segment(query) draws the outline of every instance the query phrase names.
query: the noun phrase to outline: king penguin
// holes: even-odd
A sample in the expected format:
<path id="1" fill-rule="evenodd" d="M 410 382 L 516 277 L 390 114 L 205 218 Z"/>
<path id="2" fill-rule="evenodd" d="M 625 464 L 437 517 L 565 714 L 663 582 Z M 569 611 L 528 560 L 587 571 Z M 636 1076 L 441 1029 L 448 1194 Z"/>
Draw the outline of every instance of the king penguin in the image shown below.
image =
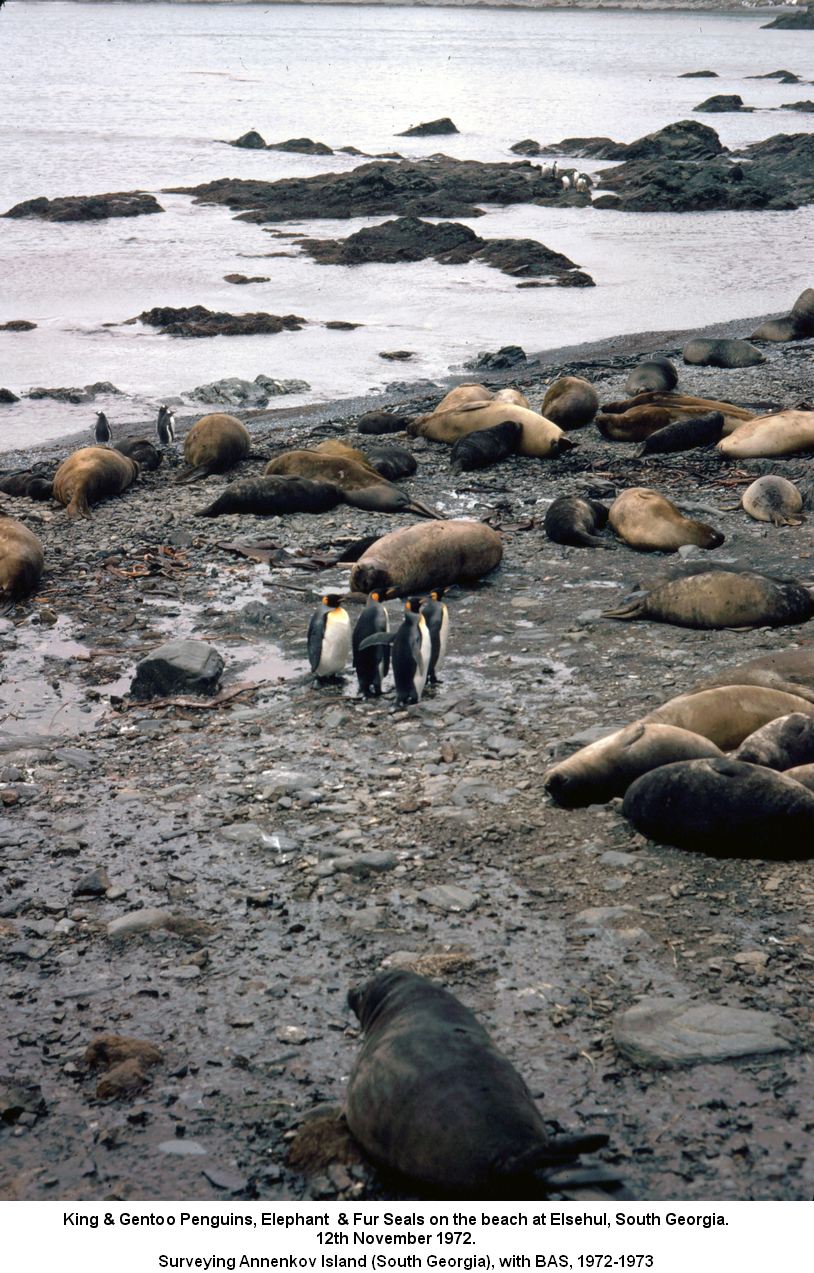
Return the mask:
<path id="1" fill-rule="evenodd" d="M 174 413 L 165 405 L 160 405 L 156 425 L 156 433 L 159 444 L 163 447 L 169 446 L 174 441 L 175 433 L 174 424 L 175 426 Z"/>
<path id="2" fill-rule="evenodd" d="M 110 425 L 105 413 L 100 411 L 98 412 L 94 431 L 96 444 L 103 445 L 110 443 L 112 436 Z"/>
<path id="3" fill-rule="evenodd" d="M 443 601 L 444 589 L 431 590 L 430 600 L 425 603 L 421 611 L 430 634 L 431 644 L 430 660 L 427 679 L 430 685 L 438 684 L 437 671 L 445 657 L 449 631 L 449 618 L 447 605 Z"/>
<path id="4" fill-rule="evenodd" d="M 387 674 L 390 662 L 390 645 L 384 645 L 361 649 L 362 641 L 369 636 L 378 633 L 389 633 L 389 617 L 385 608 L 381 603 L 380 593 L 374 591 L 370 595 L 367 603 L 357 621 L 353 631 L 353 663 L 357 675 L 360 693 L 366 697 L 381 695 L 382 681 Z"/>
<path id="5" fill-rule="evenodd" d="M 364 639 L 359 646 L 362 651 L 375 645 L 392 644 L 392 666 L 396 692 L 396 707 L 419 703 L 423 692 L 429 667 L 431 640 L 426 622 L 420 611 L 421 599 L 414 597 L 406 600 L 404 619 L 395 635 L 379 632 Z"/>
<path id="6" fill-rule="evenodd" d="M 351 628 L 349 615 L 341 605 L 341 596 L 337 594 L 326 594 L 322 598 L 320 607 L 313 614 L 308 627 L 308 651 L 311 670 L 319 680 L 335 677 L 344 670 L 351 648 Z"/>

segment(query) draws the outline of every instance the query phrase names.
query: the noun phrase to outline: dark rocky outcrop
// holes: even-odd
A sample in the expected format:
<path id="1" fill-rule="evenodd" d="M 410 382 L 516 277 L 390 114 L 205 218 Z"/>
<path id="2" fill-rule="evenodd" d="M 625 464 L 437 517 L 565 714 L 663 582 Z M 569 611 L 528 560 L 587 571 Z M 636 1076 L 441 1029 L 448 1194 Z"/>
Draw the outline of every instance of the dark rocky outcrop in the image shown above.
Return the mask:
<path id="1" fill-rule="evenodd" d="M 754 108 L 745 106 L 741 97 L 736 94 L 728 95 L 721 94 L 712 96 L 693 108 L 698 113 L 718 113 L 751 112 Z"/>
<path id="2" fill-rule="evenodd" d="M 130 694 L 135 699 L 141 701 L 173 694 L 192 694 L 211 695 L 216 692 L 224 666 L 223 659 L 214 647 L 198 640 L 173 640 L 155 649 L 137 664 L 135 676 L 131 683 Z"/>
<path id="3" fill-rule="evenodd" d="M 716 72 L 709 70 L 699 70 L 701 71 L 688 72 L 681 74 L 678 78 L 689 78 L 693 79 L 698 78 L 719 78 Z"/>
<path id="4" fill-rule="evenodd" d="M 533 153 L 537 155 L 575 158 L 620 159 L 625 146 L 606 137 L 596 137 L 582 138 L 565 138 L 557 143 L 545 144 L 533 143 L 537 148 Z M 517 143 L 524 145 L 528 143 Z"/>
<path id="5" fill-rule="evenodd" d="M 601 186 L 618 192 L 617 198 L 604 195 L 594 200 L 594 207 L 637 212 L 669 211 L 678 212 L 725 210 L 794 209 L 798 204 L 787 185 L 756 165 L 739 165 L 720 158 L 702 164 L 669 160 L 629 162 L 601 173 Z"/>
<path id="6" fill-rule="evenodd" d="M 814 30 L 814 6 L 809 5 L 805 10 L 779 15 L 770 22 L 763 25 L 762 29 L 807 30 Z"/>
<path id="7" fill-rule="evenodd" d="M 399 350 L 392 350 L 390 351 L 380 351 L 378 355 L 381 359 L 388 361 L 410 361 L 416 356 L 415 351 Z"/>
<path id="8" fill-rule="evenodd" d="M 454 222 L 428 223 L 417 218 L 403 217 L 377 226 L 363 229 L 343 240 L 318 240 L 303 243 L 304 250 L 321 264 L 406 263 L 432 258 L 442 264 L 461 264 L 475 259 L 516 277 L 550 277 L 560 285 L 589 286 L 593 284 L 589 276 L 580 272 L 566 256 L 552 251 L 534 240 L 483 240 L 469 227 Z"/>
<path id="9" fill-rule="evenodd" d="M 464 363 L 465 370 L 482 371 L 507 370 L 527 362 L 527 355 L 521 346 L 510 345 L 493 352 L 484 351 L 478 354 L 476 358 Z"/>
<path id="10" fill-rule="evenodd" d="M 309 138 L 294 138 L 278 143 L 269 143 L 266 148 L 271 150 L 310 155 L 330 155 L 334 153 L 332 148 L 323 143 L 315 141 Z"/>
<path id="11" fill-rule="evenodd" d="M 224 276 L 224 281 L 236 285 L 241 285 L 255 283 L 263 283 L 271 281 L 268 276 L 249 276 L 239 273 L 231 273 Z"/>
<path id="12" fill-rule="evenodd" d="M 82 387 L 58 387 L 54 388 L 40 387 L 33 388 L 24 396 L 33 400 L 49 399 L 74 405 L 93 401 L 97 395 L 120 395 L 121 391 L 109 382 L 95 382 Z"/>
<path id="13" fill-rule="evenodd" d="M 19 332 L 24 332 L 36 329 L 37 324 L 27 320 L 12 320 L 0 325 L 0 331 Z"/>
<path id="14" fill-rule="evenodd" d="M 459 130 L 448 116 L 432 121 L 424 122 L 395 135 L 402 136 L 417 137 L 458 134 Z"/>
<path id="15" fill-rule="evenodd" d="M 0 404 L 4 404 L 9 405 L 20 401 L 20 398 L 9 389 L 0 387 Z"/>
<path id="16" fill-rule="evenodd" d="M 226 143 L 237 148 L 254 149 L 266 149 L 266 143 L 264 139 L 257 131 L 252 129 L 247 132 L 237 139 Z"/>
<path id="17" fill-rule="evenodd" d="M 637 160 L 667 158 L 686 160 L 698 160 L 715 157 L 725 152 L 715 129 L 696 121 L 684 120 L 667 126 L 630 143 L 618 143 L 607 137 L 573 138 L 542 147 L 543 154 L 615 160 Z"/>
<path id="18" fill-rule="evenodd" d="M 259 373 L 252 382 L 236 377 L 228 377 L 187 391 L 184 396 L 204 404 L 240 407 L 261 408 L 266 406 L 270 398 L 288 394 L 308 391 L 311 385 L 301 380 L 280 380 Z"/>
<path id="19" fill-rule="evenodd" d="M 330 320 L 324 323 L 325 328 L 329 330 L 348 331 L 356 330 L 364 324 L 341 320 Z"/>
<path id="20" fill-rule="evenodd" d="M 277 334 L 285 330 L 298 331 L 308 320 L 296 315 L 279 316 L 261 312 L 236 315 L 224 312 L 213 312 L 202 305 L 187 307 L 159 307 L 140 313 L 138 320 L 147 325 L 159 328 L 163 334 L 184 337 L 211 337 L 219 335 L 240 335 Z"/>
<path id="21" fill-rule="evenodd" d="M 512 145 L 509 149 L 511 152 L 525 157 L 535 157 L 543 153 L 540 143 L 533 139 L 524 139 Z"/>
<path id="22" fill-rule="evenodd" d="M 375 162 L 361 165 L 349 172 L 320 174 L 305 178 L 289 178 L 271 182 L 226 178 L 191 187 L 174 188 L 171 193 L 190 194 L 200 203 L 226 204 L 245 220 L 260 224 L 296 220 L 387 215 L 405 216 L 466 217 L 481 215 L 480 202 L 502 205 L 514 203 L 581 206 L 589 202 L 589 194 L 564 190 L 560 181 L 529 162 L 485 163 L 439 156 L 417 161 Z"/>
<path id="23" fill-rule="evenodd" d="M 746 78 L 759 80 L 764 79 L 774 79 L 784 84 L 795 84 L 801 82 L 800 78 L 795 74 L 784 69 L 780 69 L 773 72 L 767 73 L 760 75 L 747 76 Z"/>
<path id="24" fill-rule="evenodd" d="M 806 113 L 814 113 L 814 101 L 810 100 L 802 100 L 794 103 L 785 103 L 775 109 L 782 110 L 791 110 Z"/>
<path id="25" fill-rule="evenodd" d="M 810 133 L 777 134 L 763 141 L 747 146 L 737 154 L 751 161 L 751 166 L 777 183 L 778 190 L 785 187 L 798 205 L 814 201 L 814 134 Z"/>
<path id="26" fill-rule="evenodd" d="M 3 215 L 10 218 L 35 218 L 54 222 L 95 221 L 111 218 L 136 216 L 162 212 L 162 208 L 153 195 L 140 192 L 126 192 L 84 196 L 69 196 L 52 199 L 41 197 L 16 204 Z"/>

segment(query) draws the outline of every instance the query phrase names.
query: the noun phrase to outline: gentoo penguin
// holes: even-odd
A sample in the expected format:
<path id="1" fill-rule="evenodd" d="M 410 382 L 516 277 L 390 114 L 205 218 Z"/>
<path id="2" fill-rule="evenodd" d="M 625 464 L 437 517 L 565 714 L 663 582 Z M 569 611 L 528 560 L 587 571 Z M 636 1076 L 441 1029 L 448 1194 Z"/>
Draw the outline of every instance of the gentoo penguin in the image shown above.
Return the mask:
<path id="1" fill-rule="evenodd" d="M 321 605 L 313 614 L 308 627 L 308 651 L 311 670 L 319 680 L 335 677 L 344 669 L 351 649 L 351 628 L 349 615 L 341 605 L 341 596 L 337 594 L 327 594 L 322 597 Z"/>
<path id="2" fill-rule="evenodd" d="M 375 645 L 392 644 L 392 666 L 396 692 L 396 707 L 418 703 L 422 696 L 428 673 L 431 648 L 430 634 L 425 620 L 420 611 L 421 599 L 414 596 L 406 601 L 404 619 L 395 635 L 378 632 L 364 639 L 359 646 L 362 651 Z"/>
<path id="3" fill-rule="evenodd" d="M 163 447 L 170 445 L 174 441 L 175 433 L 174 424 L 175 426 L 174 413 L 165 405 L 160 405 L 156 425 L 156 433 L 159 444 Z"/>
<path id="4" fill-rule="evenodd" d="M 98 445 L 102 445 L 110 443 L 112 435 L 109 422 L 104 412 L 98 412 L 95 427 L 95 440 Z"/>
<path id="5" fill-rule="evenodd" d="M 354 628 L 352 641 L 353 653 L 353 664 L 357 675 L 360 691 L 365 697 L 381 695 L 382 679 L 388 674 L 390 661 L 390 645 L 375 646 L 362 651 L 361 644 L 366 637 L 380 632 L 389 633 L 389 617 L 385 608 L 381 603 L 379 592 L 375 591 L 370 594 L 368 602 L 358 619 Z"/>
<path id="6" fill-rule="evenodd" d="M 432 686 L 438 683 L 437 672 L 445 656 L 449 630 L 448 608 L 443 601 L 444 589 L 431 590 L 431 599 L 423 605 L 421 612 L 430 634 L 431 650 L 427 679 Z"/>

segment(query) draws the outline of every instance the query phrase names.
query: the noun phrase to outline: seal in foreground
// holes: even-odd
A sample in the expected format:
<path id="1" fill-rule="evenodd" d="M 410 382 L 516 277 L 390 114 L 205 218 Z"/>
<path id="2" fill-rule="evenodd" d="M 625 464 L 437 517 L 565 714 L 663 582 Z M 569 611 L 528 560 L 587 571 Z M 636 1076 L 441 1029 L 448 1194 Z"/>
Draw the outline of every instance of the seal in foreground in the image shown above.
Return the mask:
<path id="1" fill-rule="evenodd" d="M 483 523 L 455 519 L 442 522 L 423 523 L 392 532 L 375 541 L 362 555 L 351 570 L 350 589 L 368 595 L 374 591 L 391 595 L 418 594 L 457 583 L 474 583 L 497 567 L 503 555 L 503 544 L 499 534 Z"/>

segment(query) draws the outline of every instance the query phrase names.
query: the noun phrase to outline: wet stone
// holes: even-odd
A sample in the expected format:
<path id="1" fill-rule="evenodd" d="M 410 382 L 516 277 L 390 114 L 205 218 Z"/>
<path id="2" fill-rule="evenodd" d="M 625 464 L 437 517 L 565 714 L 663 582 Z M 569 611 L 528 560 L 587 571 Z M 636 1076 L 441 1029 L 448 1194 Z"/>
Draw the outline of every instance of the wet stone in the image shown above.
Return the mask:
<path id="1" fill-rule="evenodd" d="M 613 1027 L 613 1038 L 620 1051 L 634 1063 L 652 1068 L 667 1068 L 791 1050 L 791 1044 L 781 1031 L 788 1029 L 780 1018 L 770 1013 L 706 1003 L 658 997 L 645 998 L 618 1016 Z"/>
<path id="2" fill-rule="evenodd" d="M 163 926 L 171 917 L 169 912 L 158 908 L 143 908 L 127 914 L 109 922 L 107 926 L 107 936 L 113 938 L 123 937 L 142 933 Z"/>
<path id="3" fill-rule="evenodd" d="M 476 894 L 455 885 L 435 885 L 422 890 L 418 895 L 418 900 L 433 908 L 448 912 L 467 912 L 472 910 L 478 905 L 478 898 Z"/>
<path id="4" fill-rule="evenodd" d="M 111 882 L 105 866 L 101 866 L 81 877 L 76 883 L 72 891 L 75 897 L 86 896 L 101 896 L 106 894 L 111 887 Z"/>
<path id="5" fill-rule="evenodd" d="M 193 1140 L 187 1140 L 183 1138 L 177 1138 L 174 1140 L 170 1140 L 159 1143 L 157 1147 L 159 1151 L 165 1154 L 179 1156 L 205 1156 L 208 1152 L 201 1144 Z"/>
<path id="6" fill-rule="evenodd" d="M 169 641 L 154 650 L 137 664 L 135 679 L 131 682 L 130 692 L 133 698 L 142 701 L 179 693 L 212 694 L 216 691 L 224 666 L 223 659 L 214 647 L 204 642 L 189 640 Z"/>

